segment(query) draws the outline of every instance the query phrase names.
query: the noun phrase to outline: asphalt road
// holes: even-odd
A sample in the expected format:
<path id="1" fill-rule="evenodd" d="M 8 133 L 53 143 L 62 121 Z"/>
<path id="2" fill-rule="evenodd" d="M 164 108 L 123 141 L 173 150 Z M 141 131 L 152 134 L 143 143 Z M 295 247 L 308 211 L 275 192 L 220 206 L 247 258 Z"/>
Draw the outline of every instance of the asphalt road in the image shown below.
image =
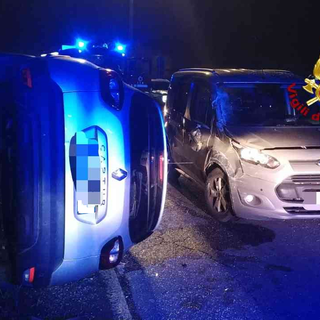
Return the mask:
<path id="1" fill-rule="evenodd" d="M 179 181 L 179 185 L 169 185 L 166 206 L 161 226 L 150 238 L 132 248 L 118 267 L 114 270 L 100 272 L 89 278 L 59 287 L 35 290 L 29 288 L 1 287 L 0 306 L 0 318 L 23 318 L 30 316 L 46 319 L 107 319 L 222 319 L 320 319 L 320 259 L 319 252 L 320 236 L 319 229 L 320 221 L 297 221 L 239 222 L 231 226 L 224 226 L 214 221 L 206 214 L 201 191 L 190 181 L 183 177 Z"/>
<path id="2" fill-rule="evenodd" d="M 185 178 L 179 178 L 180 185 L 174 187 L 169 185 L 167 202 L 163 221 L 159 230 L 147 240 L 131 249 L 124 262 L 116 270 L 121 284 L 124 289 L 133 319 L 222 319 L 320 319 L 320 238 L 319 221 L 297 221 L 239 222 L 235 225 L 226 227 L 214 221 L 206 214 L 201 191 L 191 182 Z"/>

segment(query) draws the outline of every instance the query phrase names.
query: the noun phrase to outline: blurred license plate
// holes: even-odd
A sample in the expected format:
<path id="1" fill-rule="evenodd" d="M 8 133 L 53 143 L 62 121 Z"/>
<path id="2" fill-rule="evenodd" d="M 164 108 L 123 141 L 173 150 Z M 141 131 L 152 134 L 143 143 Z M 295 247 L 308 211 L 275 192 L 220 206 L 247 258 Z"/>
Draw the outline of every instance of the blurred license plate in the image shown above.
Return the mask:
<path id="1" fill-rule="evenodd" d="M 304 202 L 302 203 L 307 204 L 319 204 L 320 206 L 320 192 L 314 192 L 308 191 L 303 193 Z"/>
<path id="2" fill-rule="evenodd" d="M 320 204 L 320 192 L 316 192 L 316 204 Z"/>

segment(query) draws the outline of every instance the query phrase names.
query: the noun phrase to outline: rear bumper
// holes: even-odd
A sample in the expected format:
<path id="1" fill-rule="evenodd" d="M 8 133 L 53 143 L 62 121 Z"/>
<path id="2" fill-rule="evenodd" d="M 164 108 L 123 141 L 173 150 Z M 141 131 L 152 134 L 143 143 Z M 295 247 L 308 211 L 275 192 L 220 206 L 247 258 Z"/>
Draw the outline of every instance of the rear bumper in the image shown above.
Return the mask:
<path id="1" fill-rule="evenodd" d="M 99 270 L 100 255 L 103 248 L 112 239 L 120 237 L 126 252 L 134 243 L 142 241 L 151 234 L 158 225 L 162 215 L 165 200 L 167 160 L 164 129 L 159 108 L 153 104 L 152 100 L 146 96 L 127 90 L 122 111 L 115 111 L 101 104 L 99 92 L 64 93 L 65 133 L 65 235 L 64 258 L 62 263 L 52 276 L 51 285 L 63 283 L 67 281 L 74 281 Z M 69 159 L 71 141 L 76 134 L 97 127 L 105 135 L 107 143 L 107 182 L 105 214 L 100 215 L 99 219 L 86 219 L 85 215 L 79 215 L 77 211 L 77 191 L 75 187 L 75 181 Z M 141 205 L 136 217 L 133 217 L 131 212 L 132 208 L 131 200 L 133 171 L 142 167 L 146 174 L 143 180 L 143 190 L 141 196 Z M 163 178 L 162 185 L 158 181 L 159 162 L 155 163 L 152 159 L 153 155 L 160 160 L 160 153 L 163 159 L 161 174 Z M 117 180 L 112 174 L 120 169 L 128 173 L 123 180 Z M 85 106 L 95 104 L 95 112 Z M 147 154 L 148 160 L 146 164 L 143 157 Z M 150 129 L 153 133 L 148 135 Z"/>
<path id="2" fill-rule="evenodd" d="M 128 123 L 127 111 L 121 112 L 111 110 L 102 104 L 99 92 L 74 92 L 64 94 L 65 141 L 64 145 L 65 161 L 65 214 L 64 255 L 62 263 L 52 276 L 50 284 L 59 284 L 69 281 L 74 281 L 99 270 L 99 263 L 101 251 L 104 245 L 112 239 L 121 236 L 125 251 L 133 245 L 129 235 L 128 223 L 129 219 L 130 171 L 129 137 L 125 134 L 126 126 L 122 123 Z M 91 141 L 98 141 L 100 159 L 98 165 L 98 171 L 99 177 L 90 176 L 90 159 L 96 160 L 94 156 L 78 154 L 77 161 L 86 158 L 88 168 L 85 168 L 87 176 L 82 177 L 78 167 L 74 169 L 72 164 L 73 152 L 72 142 L 79 136 L 86 136 Z M 101 183 L 99 191 L 100 195 L 99 201 L 92 206 L 84 207 L 80 210 L 78 204 L 82 193 L 88 196 L 99 190 L 90 190 L 90 182 L 97 178 L 97 183 Z M 112 173 L 120 168 L 129 174 L 121 182 L 112 177 Z M 102 142 L 93 137 L 98 133 L 102 138 Z M 80 189 L 83 183 L 87 184 L 87 190 Z M 86 108 L 93 105 L 95 108 Z"/>

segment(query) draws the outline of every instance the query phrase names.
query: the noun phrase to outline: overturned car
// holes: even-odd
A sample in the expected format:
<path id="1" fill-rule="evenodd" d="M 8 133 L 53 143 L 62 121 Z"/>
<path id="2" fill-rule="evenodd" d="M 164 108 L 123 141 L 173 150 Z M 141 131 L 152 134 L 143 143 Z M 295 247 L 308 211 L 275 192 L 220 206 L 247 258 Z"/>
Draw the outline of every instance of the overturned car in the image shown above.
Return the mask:
<path id="1" fill-rule="evenodd" d="M 166 191 L 167 163 L 166 142 L 162 116 L 158 105 L 146 95 L 125 84 L 114 70 L 101 68 L 85 60 L 56 55 L 40 57 L 0 54 L 1 132 L 1 191 L 2 201 L 1 212 L 10 260 L 13 280 L 18 283 L 40 286 L 60 284 L 82 278 L 98 270 L 113 267 L 119 263 L 124 252 L 134 244 L 144 240 L 158 227 L 163 211 Z"/>

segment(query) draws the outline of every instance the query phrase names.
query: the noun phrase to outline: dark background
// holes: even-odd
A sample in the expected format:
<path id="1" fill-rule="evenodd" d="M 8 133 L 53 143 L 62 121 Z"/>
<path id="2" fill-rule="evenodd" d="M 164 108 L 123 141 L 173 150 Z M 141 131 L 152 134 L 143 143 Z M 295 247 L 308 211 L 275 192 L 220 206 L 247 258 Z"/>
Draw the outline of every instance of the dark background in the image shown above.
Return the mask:
<path id="1" fill-rule="evenodd" d="M 320 54 L 320 1 L 292 1 L 224 0 L 135 0 L 134 31 L 134 40 L 148 47 L 171 56 L 173 60 L 173 69 L 196 66 L 254 68 L 282 68 L 292 70 L 303 75 L 311 74 L 313 67 Z M 28 53 L 34 54 L 58 49 L 61 44 L 72 44 L 77 37 L 91 40 L 102 41 L 117 39 L 127 42 L 129 33 L 129 0 L 57 0 L 53 1 L 41 0 L 0 0 L 0 31 L 1 35 L 0 50 L 4 51 Z"/>

